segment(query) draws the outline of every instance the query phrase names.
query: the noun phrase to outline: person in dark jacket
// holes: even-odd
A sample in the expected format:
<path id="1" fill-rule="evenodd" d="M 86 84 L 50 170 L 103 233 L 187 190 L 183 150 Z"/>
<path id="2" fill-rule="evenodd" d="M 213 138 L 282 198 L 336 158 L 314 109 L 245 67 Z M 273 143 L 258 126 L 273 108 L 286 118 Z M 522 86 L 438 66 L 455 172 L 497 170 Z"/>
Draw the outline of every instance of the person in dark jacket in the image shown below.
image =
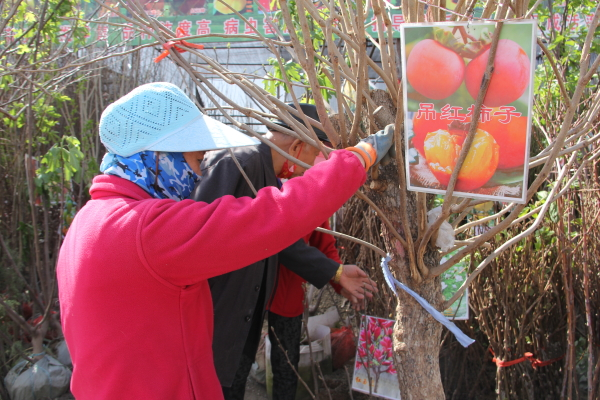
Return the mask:
<path id="1" fill-rule="evenodd" d="M 355 265 L 341 265 L 330 259 L 317 249 L 308 245 L 301 239 L 277 254 L 234 272 L 222 275 L 209 280 L 213 302 L 215 318 L 213 348 L 216 371 L 222 386 L 225 399 L 243 399 L 246 381 L 258 347 L 265 310 L 271 300 L 277 285 L 278 264 L 282 263 L 289 269 L 318 288 L 322 287 L 332 279 L 346 289 L 350 295 L 362 300 L 363 286 L 357 278 L 365 274 Z M 233 150 L 233 154 L 254 187 L 250 186 L 236 164 L 229 151 L 217 151 L 208 153 L 202 163 L 202 181 L 190 198 L 209 203 L 225 195 L 254 197 L 254 191 L 269 186 L 281 187 L 280 177 L 287 179 L 302 175 L 305 170 L 302 166 L 293 165 L 284 157 L 265 143 L 254 146 L 250 146 Z M 267 135 L 268 140 L 287 153 L 311 166 L 319 152 L 317 148 L 283 133 L 271 130 Z M 308 115 L 318 120 L 314 106 L 302 105 L 302 110 Z M 383 140 L 392 140 L 380 134 Z M 370 290 L 376 290 L 373 281 Z M 368 298 L 371 293 L 367 291 Z"/>
<path id="2" fill-rule="evenodd" d="M 305 280 L 297 274 L 280 264 L 277 284 L 271 301 L 268 306 L 268 333 L 271 344 L 270 358 L 273 376 L 272 395 L 273 400 L 295 400 L 298 383 L 297 371 L 300 358 L 300 345 L 302 333 L 302 324 L 305 306 Z M 336 238 L 329 234 L 315 230 L 304 237 L 306 243 L 316 248 L 329 258 L 340 263 L 342 263 L 336 245 Z M 335 292 L 349 299 L 356 311 L 362 308 L 362 303 L 340 286 L 331 281 L 329 281 Z M 315 132 L 322 143 L 329 148 L 333 148 L 324 132 L 315 127 Z M 319 227 L 331 230 L 328 220 Z M 322 156 L 318 156 L 314 164 L 325 161 Z"/>

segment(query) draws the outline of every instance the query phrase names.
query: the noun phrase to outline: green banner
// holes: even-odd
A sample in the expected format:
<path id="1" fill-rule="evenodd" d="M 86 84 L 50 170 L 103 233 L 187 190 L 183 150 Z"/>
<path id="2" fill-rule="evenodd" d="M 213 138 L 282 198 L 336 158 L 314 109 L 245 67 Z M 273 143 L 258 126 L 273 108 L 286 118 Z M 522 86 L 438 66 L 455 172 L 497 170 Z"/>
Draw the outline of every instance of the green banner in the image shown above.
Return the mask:
<path id="1" fill-rule="evenodd" d="M 272 0 L 223 0 L 233 9 L 245 17 L 245 21 L 218 0 L 143 0 L 143 6 L 146 13 L 155 18 L 168 29 L 174 32 L 179 28 L 184 36 L 204 36 L 193 40 L 196 42 L 229 42 L 257 40 L 251 37 L 223 37 L 223 35 L 244 35 L 257 36 L 255 29 L 262 35 L 269 38 L 276 38 L 272 24 L 277 24 L 278 10 Z M 138 45 L 150 43 L 154 41 L 151 35 L 134 29 L 119 14 L 129 17 L 128 10 L 115 1 L 104 2 L 113 12 L 93 2 L 83 4 L 85 17 L 98 22 L 88 24 L 83 29 L 87 30 L 86 36 L 88 44 L 95 43 L 101 46 L 112 45 L 124 42 L 128 45 Z M 551 14 L 549 8 L 542 5 L 532 17 L 538 20 L 540 29 L 547 33 L 554 29 L 568 36 L 577 36 L 582 29 L 588 27 L 593 17 L 593 9 L 582 12 L 569 14 L 564 18 L 564 6 L 554 6 Z M 405 21 L 400 9 L 401 0 L 386 0 L 388 14 L 394 31 L 394 37 L 400 37 L 400 27 Z M 16 27 L 6 26 L 0 34 L 0 46 L 10 44 L 15 38 Z M 72 41 L 72 24 L 66 20 L 61 27 L 61 42 Z M 367 19 L 367 23 L 372 23 L 366 30 L 371 36 L 378 37 L 377 27 L 372 12 Z M 451 16 L 458 0 L 448 0 L 446 4 L 448 10 L 447 21 Z M 481 9 L 475 9 L 475 21 L 481 14 Z"/>
<path id="2" fill-rule="evenodd" d="M 174 33 L 179 29 L 182 36 L 204 36 L 193 40 L 195 42 L 229 42 L 257 40 L 251 37 L 223 37 L 223 35 L 249 35 L 258 37 L 256 30 L 264 37 L 277 38 L 273 24 L 278 24 L 278 10 L 272 0 L 223 0 L 233 9 L 229 8 L 217 0 L 193 0 L 189 1 L 152 1 L 144 4 L 145 11 Z M 138 45 L 150 43 L 154 41 L 151 35 L 138 31 L 119 15 L 129 16 L 128 10 L 116 2 L 106 1 L 106 6 L 112 8 L 114 13 L 92 2 L 93 9 L 87 9 L 85 13 L 95 20 L 99 19 L 108 23 L 97 22 L 88 25 L 88 43 L 96 42 L 101 45 L 113 45 L 124 41 L 129 45 Z M 404 20 L 399 7 L 400 0 L 388 1 L 388 11 L 395 37 L 399 37 L 400 27 Z M 370 14 L 366 23 L 372 22 L 367 31 L 374 36 L 378 35 L 374 16 Z M 64 35 L 63 42 L 67 37 L 72 25 L 65 24 L 60 28 Z M 239 17 L 232 9 L 243 16 Z M 119 27 L 113 24 L 125 25 Z"/>

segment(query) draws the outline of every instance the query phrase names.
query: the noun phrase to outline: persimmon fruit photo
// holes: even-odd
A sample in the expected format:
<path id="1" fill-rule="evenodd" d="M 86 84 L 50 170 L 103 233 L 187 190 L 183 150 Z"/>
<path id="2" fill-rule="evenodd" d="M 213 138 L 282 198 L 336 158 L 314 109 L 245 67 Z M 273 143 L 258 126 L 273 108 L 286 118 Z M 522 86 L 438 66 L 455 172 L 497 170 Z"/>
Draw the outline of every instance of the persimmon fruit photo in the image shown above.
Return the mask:
<path id="1" fill-rule="evenodd" d="M 441 113 L 436 112 L 435 115 L 428 115 L 427 118 L 424 112 L 420 117 L 418 112 L 412 119 L 414 136 L 412 138 L 413 147 L 424 157 L 424 142 L 428 133 L 436 131 L 440 129 L 447 129 L 449 122 L 450 121 L 441 119 Z"/>
<path id="2" fill-rule="evenodd" d="M 500 39 L 498 45 L 494 63 L 494 68 L 490 82 L 489 87 L 483 102 L 487 107 L 496 107 L 509 104 L 522 96 L 530 81 L 530 61 L 525 51 L 514 41 L 507 39 Z M 490 51 L 489 46 L 467 64 L 465 71 L 465 85 L 470 95 L 475 99 L 477 98 L 489 56 Z"/>
<path id="3" fill-rule="evenodd" d="M 515 168 L 524 165 L 527 146 L 527 135 L 528 119 L 526 116 L 514 117 L 507 123 L 500 122 L 504 117 L 493 116 L 490 121 L 478 124 L 478 128 L 482 129 L 493 136 L 499 147 L 499 152 L 500 158 L 498 164 L 498 169 L 502 170 Z"/>
<path id="4" fill-rule="evenodd" d="M 425 39 L 414 45 L 408 57 L 406 66 L 407 78 L 411 86 L 419 93 L 428 98 L 437 100 L 446 98 L 454 94 L 461 84 L 463 80 L 465 69 L 465 64 L 463 58 L 459 56 L 456 52 L 431 39 Z"/>
<path id="5" fill-rule="evenodd" d="M 478 127 L 475 137 L 459 173 L 455 190 L 460 191 L 471 191 L 479 188 L 489 181 L 497 169 L 499 158 L 499 147 L 492 135 Z M 446 187 L 454 170 L 464 142 L 466 132 L 452 131 L 441 129 L 434 132 L 427 133 L 424 143 L 424 149 L 427 166 L 442 186 Z"/>

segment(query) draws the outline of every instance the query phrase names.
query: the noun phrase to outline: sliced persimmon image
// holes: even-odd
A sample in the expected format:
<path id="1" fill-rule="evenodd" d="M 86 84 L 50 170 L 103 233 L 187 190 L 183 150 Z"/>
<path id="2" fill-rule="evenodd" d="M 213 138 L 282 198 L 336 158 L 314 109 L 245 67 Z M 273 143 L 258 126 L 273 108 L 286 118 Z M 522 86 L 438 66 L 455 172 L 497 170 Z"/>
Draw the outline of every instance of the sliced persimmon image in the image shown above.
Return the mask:
<path id="1" fill-rule="evenodd" d="M 528 117 L 524 116 L 516 117 L 512 117 L 508 123 L 501 123 L 503 117 L 493 116 L 491 120 L 483 123 L 479 123 L 478 128 L 485 130 L 492 135 L 499 146 L 499 157 L 498 169 L 503 170 L 515 168 L 524 165 L 527 146 L 527 139 Z"/>
<path id="2" fill-rule="evenodd" d="M 477 129 L 475 137 L 459 173 L 455 191 L 473 191 L 487 183 L 494 174 L 498 165 L 499 155 L 499 147 L 492 135 L 481 129 Z M 425 159 L 428 167 L 442 186 L 447 186 L 461 151 L 465 136 L 461 134 L 453 134 L 447 130 L 441 129 L 437 131 L 428 133 L 424 142 Z"/>

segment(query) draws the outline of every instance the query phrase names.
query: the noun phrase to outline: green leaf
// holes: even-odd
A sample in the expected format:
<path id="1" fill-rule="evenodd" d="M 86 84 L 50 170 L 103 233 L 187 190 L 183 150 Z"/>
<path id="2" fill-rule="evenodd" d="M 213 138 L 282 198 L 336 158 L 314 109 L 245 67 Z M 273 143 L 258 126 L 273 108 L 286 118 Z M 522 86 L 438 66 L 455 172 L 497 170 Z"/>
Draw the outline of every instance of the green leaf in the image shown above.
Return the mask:
<path id="1" fill-rule="evenodd" d="M 17 54 L 19 54 L 19 55 L 32 52 L 33 49 L 28 46 L 29 45 L 23 44 L 21 44 L 17 46 Z"/>
<path id="2" fill-rule="evenodd" d="M 549 193 L 546 191 L 538 191 L 536 194 L 539 200 L 544 201 L 547 199 Z"/>

